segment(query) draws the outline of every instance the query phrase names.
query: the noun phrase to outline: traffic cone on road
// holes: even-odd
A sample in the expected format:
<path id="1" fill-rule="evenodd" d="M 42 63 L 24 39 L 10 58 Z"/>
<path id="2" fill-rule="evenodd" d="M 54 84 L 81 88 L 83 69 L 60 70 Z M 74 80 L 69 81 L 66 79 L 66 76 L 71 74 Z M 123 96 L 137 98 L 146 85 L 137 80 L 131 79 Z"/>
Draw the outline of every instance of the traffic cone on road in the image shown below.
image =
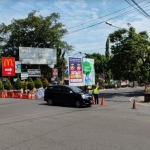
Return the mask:
<path id="1" fill-rule="evenodd" d="M 93 95 L 93 105 L 95 105 L 95 99 Z"/>
<path id="2" fill-rule="evenodd" d="M 136 107 L 136 103 L 134 99 L 132 110 L 133 109 L 138 109 Z"/>
<path id="3" fill-rule="evenodd" d="M 5 98 L 5 95 L 3 91 L 2 94 L 2 98 Z"/>
<path id="4" fill-rule="evenodd" d="M 101 104 L 101 106 L 104 106 L 105 104 L 104 97 L 102 97 Z"/>

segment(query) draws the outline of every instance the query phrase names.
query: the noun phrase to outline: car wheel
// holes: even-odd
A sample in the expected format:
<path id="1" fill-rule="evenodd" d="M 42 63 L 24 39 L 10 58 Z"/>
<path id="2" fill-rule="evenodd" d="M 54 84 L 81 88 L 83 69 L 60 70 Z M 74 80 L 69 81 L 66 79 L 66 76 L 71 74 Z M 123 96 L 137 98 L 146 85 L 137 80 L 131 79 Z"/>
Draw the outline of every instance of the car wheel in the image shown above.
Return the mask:
<path id="1" fill-rule="evenodd" d="M 81 108 L 81 102 L 80 101 L 76 101 L 75 103 L 75 107 L 79 108 L 80 106 Z"/>
<path id="2" fill-rule="evenodd" d="M 50 98 L 47 102 L 48 105 L 52 106 L 53 104 L 52 98 L 51 100 Z"/>

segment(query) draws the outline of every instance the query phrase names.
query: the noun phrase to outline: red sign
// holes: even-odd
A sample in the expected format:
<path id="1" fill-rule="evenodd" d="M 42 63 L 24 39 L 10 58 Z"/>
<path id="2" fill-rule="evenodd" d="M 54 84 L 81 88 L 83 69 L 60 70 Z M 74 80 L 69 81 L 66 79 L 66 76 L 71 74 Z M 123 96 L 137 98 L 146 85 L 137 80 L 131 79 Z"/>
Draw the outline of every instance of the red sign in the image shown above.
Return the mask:
<path id="1" fill-rule="evenodd" d="M 54 68 L 52 70 L 52 77 L 55 78 L 58 76 L 58 69 Z"/>
<path id="2" fill-rule="evenodd" d="M 2 76 L 15 76 L 15 57 L 2 57 Z"/>

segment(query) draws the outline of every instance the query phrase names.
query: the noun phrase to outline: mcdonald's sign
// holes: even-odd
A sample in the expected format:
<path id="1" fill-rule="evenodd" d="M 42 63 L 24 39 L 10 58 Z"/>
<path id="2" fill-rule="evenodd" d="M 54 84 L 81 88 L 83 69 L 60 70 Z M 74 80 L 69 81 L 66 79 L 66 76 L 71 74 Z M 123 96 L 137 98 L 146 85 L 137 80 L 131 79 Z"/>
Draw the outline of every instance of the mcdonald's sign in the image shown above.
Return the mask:
<path id="1" fill-rule="evenodd" d="M 2 57 L 2 76 L 15 76 L 15 57 Z"/>

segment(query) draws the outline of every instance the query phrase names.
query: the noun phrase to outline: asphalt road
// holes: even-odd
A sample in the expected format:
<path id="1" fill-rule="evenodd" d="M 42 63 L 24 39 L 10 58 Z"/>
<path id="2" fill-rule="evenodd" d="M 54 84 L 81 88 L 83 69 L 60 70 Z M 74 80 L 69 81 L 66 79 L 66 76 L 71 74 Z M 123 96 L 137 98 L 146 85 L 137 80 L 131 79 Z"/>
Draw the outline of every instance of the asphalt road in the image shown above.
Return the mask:
<path id="1" fill-rule="evenodd" d="M 137 110 L 132 109 L 132 104 L 129 100 L 134 96 L 141 95 L 144 89 L 142 88 L 127 88 L 129 89 L 108 90 L 100 91 L 99 97 L 100 101 L 103 96 L 105 101 L 105 106 L 98 105 L 94 105 L 88 108 L 79 108 L 55 106 L 47 106 L 46 103 L 41 100 L 9 99 L 0 99 L 0 150 L 132 150 L 145 150 L 149 149 L 150 129 L 150 108 L 142 105 L 137 105 Z"/>

